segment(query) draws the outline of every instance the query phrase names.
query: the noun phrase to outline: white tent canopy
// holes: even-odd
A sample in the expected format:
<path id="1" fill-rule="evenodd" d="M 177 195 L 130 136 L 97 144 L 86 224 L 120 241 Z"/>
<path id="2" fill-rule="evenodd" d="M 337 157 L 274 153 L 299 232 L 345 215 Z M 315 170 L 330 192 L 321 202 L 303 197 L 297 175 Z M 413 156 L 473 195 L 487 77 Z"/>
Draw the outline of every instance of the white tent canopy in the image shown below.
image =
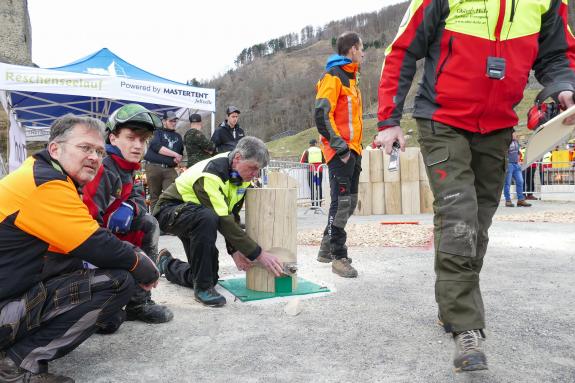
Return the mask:
<path id="1" fill-rule="evenodd" d="M 25 142 L 27 129 L 30 140 L 38 140 L 37 136 L 44 136 L 47 129 L 55 119 L 67 113 L 98 118 L 105 120 L 109 114 L 122 105 L 132 102 L 140 103 L 150 110 L 161 114 L 166 111 L 184 108 L 194 111 L 207 111 L 212 113 L 212 130 L 215 123 L 214 117 L 215 107 L 215 90 L 190 86 L 162 78 L 145 71 L 123 60 L 105 48 L 96 53 L 65 66 L 48 69 L 18 66 L 0 63 L 0 100 L 10 119 L 9 141 L 10 145 L 9 170 L 14 170 L 22 163 L 26 156 Z"/>

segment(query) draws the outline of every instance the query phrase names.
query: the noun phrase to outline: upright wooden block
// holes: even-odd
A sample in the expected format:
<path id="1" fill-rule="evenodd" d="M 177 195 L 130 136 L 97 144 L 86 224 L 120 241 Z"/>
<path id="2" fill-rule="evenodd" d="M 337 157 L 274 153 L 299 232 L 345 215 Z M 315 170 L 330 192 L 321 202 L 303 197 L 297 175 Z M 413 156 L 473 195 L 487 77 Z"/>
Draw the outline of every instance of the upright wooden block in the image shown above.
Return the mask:
<path id="1" fill-rule="evenodd" d="M 370 183 L 360 183 L 358 189 L 358 201 L 357 206 L 355 212 L 356 215 L 372 215 L 371 207 L 372 201 L 371 193 L 372 189 Z"/>
<path id="2" fill-rule="evenodd" d="M 398 182 L 384 182 L 385 214 L 391 214 L 396 215 L 402 213 L 402 207 L 401 184 Z"/>
<path id="3" fill-rule="evenodd" d="M 416 147 L 409 147 L 405 149 L 405 152 L 400 152 L 400 175 L 402 183 L 405 181 L 419 181 L 420 177 L 419 164 L 419 156 L 420 150 Z"/>
<path id="4" fill-rule="evenodd" d="M 400 180 L 400 173 L 398 170 L 394 171 L 389 171 L 389 169 L 390 155 L 384 153 L 383 157 L 384 161 L 383 165 L 384 169 L 384 179 L 383 181 L 387 183 L 399 182 Z"/>
<path id="5" fill-rule="evenodd" d="M 268 171 L 268 179 L 267 188 L 297 188 L 298 184 L 296 179 L 280 171 Z"/>
<path id="6" fill-rule="evenodd" d="M 425 164 L 421 152 L 419 154 L 419 180 L 422 181 L 428 181 L 428 177 Z"/>
<path id="7" fill-rule="evenodd" d="M 401 181 L 401 192 L 402 214 L 420 214 L 420 186 L 419 181 Z"/>
<path id="8" fill-rule="evenodd" d="M 245 217 L 247 234 L 260 245 L 263 249 L 268 250 L 272 248 L 283 248 L 295 257 L 297 249 L 297 240 L 296 215 L 297 209 L 295 188 L 266 188 L 264 189 L 248 189 L 246 196 L 246 212 Z M 275 292 L 275 276 L 269 273 L 262 267 L 256 264 L 246 274 L 246 288 L 258 291 Z M 294 291 L 297 287 L 297 275 L 293 275 L 292 280 L 292 287 Z M 283 259 L 279 257 L 282 262 L 297 262 L 297 257 L 293 259 Z"/>
<path id="9" fill-rule="evenodd" d="M 361 165 L 362 170 L 360 174 L 359 181 L 361 183 L 369 183 L 370 181 L 370 155 L 367 154 L 367 151 L 364 151 L 362 156 Z"/>
<path id="10" fill-rule="evenodd" d="M 383 182 L 384 178 L 383 169 L 383 151 L 378 149 L 374 150 L 367 150 L 363 152 L 365 156 L 369 155 L 369 162 L 370 182 L 374 183 L 375 182 Z"/>
<path id="11" fill-rule="evenodd" d="M 371 182 L 372 190 L 371 194 L 372 198 L 372 214 L 376 215 L 385 214 L 385 184 L 382 182 Z"/>
<path id="12" fill-rule="evenodd" d="M 420 189 L 420 213 L 433 213 L 433 204 L 434 198 L 428 181 L 426 180 L 419 181 Z"/>

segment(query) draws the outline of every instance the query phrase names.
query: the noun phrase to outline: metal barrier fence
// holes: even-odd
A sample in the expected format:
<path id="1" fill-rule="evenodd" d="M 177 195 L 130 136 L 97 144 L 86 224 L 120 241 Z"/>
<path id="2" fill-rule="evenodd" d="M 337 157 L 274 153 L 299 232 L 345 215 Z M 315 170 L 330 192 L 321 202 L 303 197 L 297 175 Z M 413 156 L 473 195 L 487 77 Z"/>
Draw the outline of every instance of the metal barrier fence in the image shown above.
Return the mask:
<path id="1" fill-rule="evenodd" d="M 575 167 L 573 162 L 536 162 L 534 165 L 527 168 L 523 171 L 523 191 L 526 196 L 531 195 L 537 196 L 543 200 L 575 200 Z M 516 195 L 515 187 L 512 186 L 510 193 Z"/>
<path id="2" fill-rule="evenodd" d="M 319 212 L 323 212 L 322 208 L 327 197 L 329 197 L 329 175 L 327 165 L 322 165 L 316 170 L 313 165 L 305 163 L 286 161 L 271 160 L 268 166 L 262 170 L 261 178 L 264 185 L 268 185 L 269 179 L 269 171 L 275 171 L 280 172 L 294 179 L 297 183 L 297 200 L 299 205 L 307 205 L 311 210 L 315 210 Z"/>

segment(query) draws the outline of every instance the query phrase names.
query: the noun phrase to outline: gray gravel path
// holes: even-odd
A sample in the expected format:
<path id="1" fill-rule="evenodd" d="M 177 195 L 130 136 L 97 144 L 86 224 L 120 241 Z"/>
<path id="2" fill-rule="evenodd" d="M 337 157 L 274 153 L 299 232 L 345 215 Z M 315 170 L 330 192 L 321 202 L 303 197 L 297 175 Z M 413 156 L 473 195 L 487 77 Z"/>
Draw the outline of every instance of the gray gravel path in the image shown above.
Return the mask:
<path id="1" fill-rule="evenodd" d="M 228 295 L 228 304 L 222 309 L 205 308 L 193 300 L 193 292 L 163 281 L 153 295 L 157 302 L 170 305 L 176 318 L 168 324 L 154 325 L 132 322 L 124 324 L 117 334 L 110 336 L 95 335 L 69 355 L 51 364 L 51 371 L 68 375 L 80 382 L 486 382 L 575 382 L 575 224 L 495 221 L 491 231 L 491 241 L 482 275 L 482 289 L 489 323 L 486 346 L 490 370 L 486 372 L 456 374 L 451 370 L 452 339 L 435 324 L 437 310 L 433 294 L 434 279 L 432 251 L 428 249 L 370 248 L 352 248 L 350 254 L 360 274 L 356 280 L 342 279 L 333 274 L 330 266 L 315 262 L 317 248 L 302 246 L 298 248 L 300 276 L 333 288 L 332 294 L 301 299 L 302 314 L 294 317 L 284 314 L 285 299 L 249 303 L 234 302 Z M 323 226 L 327 217 L 299 211 L 298 230 Z M 575 209 L 575 204 L 535 201 L 533 209 L 560 211 Z M 185 257 L 176 237 L 163 236 L 160 243 L 179 257 Z M 225 277 L 238 273 L 229 256 L 221 255 L 220 276 Z M 399 216 L 352 217 L 351 222 L 372 222 L 384 219 L 399 220 Z M 498 214 L 525 214 L 530 212 L 525 208 L 500 208 Z M 431 224 L 431 215 L 417 215 L 402 218 Z"/>

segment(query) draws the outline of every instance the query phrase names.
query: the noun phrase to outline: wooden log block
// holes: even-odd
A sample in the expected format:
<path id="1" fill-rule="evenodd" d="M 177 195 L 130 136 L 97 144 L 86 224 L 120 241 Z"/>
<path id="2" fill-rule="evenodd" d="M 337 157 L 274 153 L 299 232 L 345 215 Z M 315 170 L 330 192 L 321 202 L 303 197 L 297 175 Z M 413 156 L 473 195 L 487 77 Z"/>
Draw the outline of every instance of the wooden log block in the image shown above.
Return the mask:
<path id="1" fill-rule="evenodd" d="M 384 177 L 383 181 L 387 183 L 399 182 L 400 180 L 400 172 L 396 170 L 396 171 L 388 171 L 390 159 L 390 155 L 389 155 L 385 153 L 383 154 L 384 162 L 383 166 L 384 168 Z"/>
<path id="2" fill-rule="evenodd" d="M 370 182 L 383 182 L 383 176 L 384 178 L 383 169 L 383 151 L 378 149 L 374 150 L 367 150 L 363 152 L 365 156 L 369 155 L 369 162 Z"/>
<path id="3" fill-rule="evenodd" d="M 401 181 L 401 190 L 402 214 L 420 214 L 420 181 Z M 419 176 L 419 173 L 416 175 Z"/>
<path id="4" fill-rule="evenodd" d="M 360 183 L 358 189 L 358 201 L 356 209 L 354 214 L 363 216 L 372 214 L 371 210 L 372 199 L 371 194 L 372 188 L 370 183 Z"/>
<path id="5" fill-rule="evenodd" d="M 383 182 L 371 182 L 372 190 L 372 214 L 377 215 L 381 214 L 385 214 L 385 186 Z M 383 155 L 381 158 L 383 159 Z"/>
<path id="6" fill-rule="evenodd" d="M 268 179 L 267 188 L 298 188 L 298 183 L 296 179 L 280 171 L 275 170 L 268 172 Z"/>
<path id="7" fill-rule="evenodd" d="M 422 181 L 428 181 L 428 177 L 425 164 L 421 152 L 419 154 L 419 180 Z"/>
<path id="8" fill-rule="evenodd" d="M 370 181 L 370 155 L 367 154 L 367 151 L 364 151 L 362 156 L 361 165 L 362 170 L 360 174 L 359 181 L 359 183 L 369 183 Z"/>
<path id="9" fill-rule="evenodd" d="M 434 198 L 428 181 L 426 180 L 419 181 L 420 189 L 420 213 L 433 213 L 433 204 Z"/>
<path id="10" fill-rule="evenodd" d="M 416 147 L 409 147 L 405 149 L 405 152 L 400 152 L 400 174 L 401 182 L 419 181 L 420 177 L 419 164 L 419 156 L 420 150 Z"/>
<path id="11" fill-rule="evenodd" d="M 262 249 L 283 248 L 293 255 L 296 259 L 287 259 L 283 255 L 278 257 L 283 262 L 297 262 L 297 232 L 296 223 L 297 219 L 296 188 L 266 188 L 264 189 L 248 189 L 246 196 L 246 210 L 245 217 L 247 234 L 260 245 Z M 246 274 L 246 285 L 248 289 L 267 292 L 275 292 L 276 277 L 256 263 Z M 297 289 L 297 275 L 292 276 L 292 291 Z"/>
<path id="12" fill-rule="evenodd" d="M 398 182 L 384 182 L 384 186 L 385 214 L 402 214 L 402 207 L 401 184 Z"/>

